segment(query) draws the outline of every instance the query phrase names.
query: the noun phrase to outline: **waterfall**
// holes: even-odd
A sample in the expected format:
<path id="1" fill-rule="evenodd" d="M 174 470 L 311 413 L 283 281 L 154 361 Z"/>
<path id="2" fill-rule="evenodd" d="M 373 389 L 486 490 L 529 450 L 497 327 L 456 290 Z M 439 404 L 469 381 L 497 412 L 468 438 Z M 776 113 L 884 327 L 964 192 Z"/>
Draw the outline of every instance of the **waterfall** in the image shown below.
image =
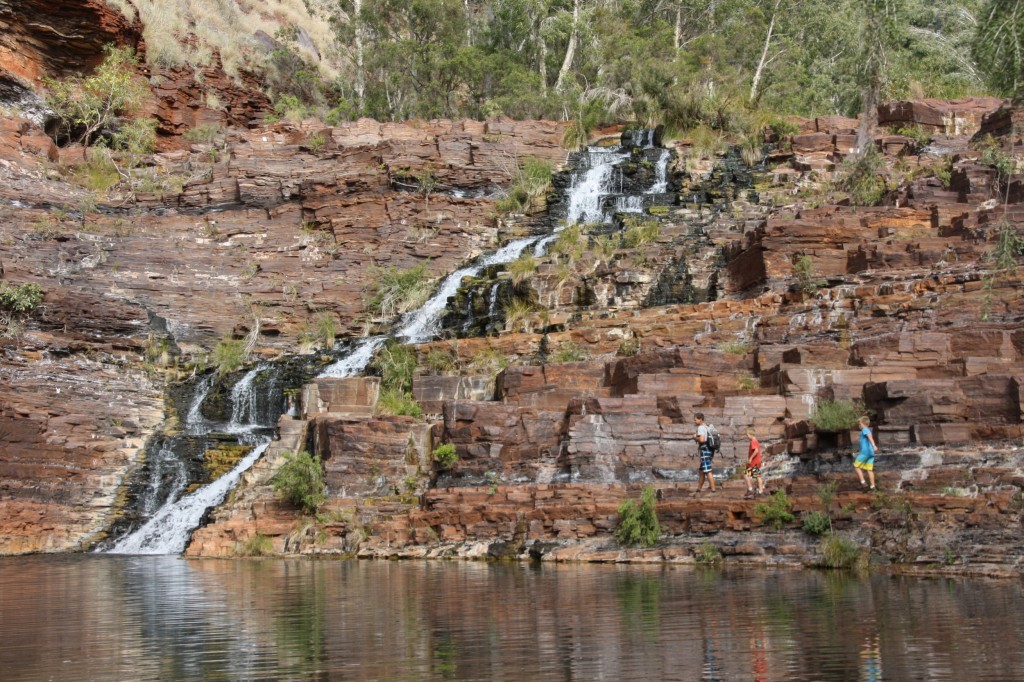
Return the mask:
<path id="1" fill-rule="evenodd" d="M 165 505 L 141 527 L 131 534 L 120 539 L 108 552 L 114 554 L 179 554 L 184 551 L 192 532 L 199 524 L 206 510 L 221 503 L 229 490 L 234 486 L 242 474 L 263 454 L 270 442 L 270 438 L 265 438 L 229 472 L 210 484 L 170 504 Z"/>
<path id="2" fill-rule="evenodd" d="M 630 195 L 628 196 L 621 196 L 616 199 L 616 210 L 621 213 L 642 213 L 644 209 L 644 199 L 642 196 Z"/>
<path id="3" fill-rule="evenodd" d="M 263 453 L 270 441 L 269 436 L 253 434 L 273 427 L 284 408 L 281 373 L 276 366 L 262 363 L 244 374 L 232 387 L 230 393 L 230 418 L 225 422 L 212 421 L 203 415 L 203 406 L 217 382 L 216 375 L 205 376 L 195 382 L 180 433 L 160 436 L 149 445 L 141 479 L 129 486 L 135 501 L 132 505 L 144 522 L 133 529 L 130 515 L 116 523 L 112 538 L 122 531 L 126 534 L 99 547 L 97 551 L 126 554 L 174 554 L 183 551 L 191 534 L 208 508 L 220 503 L 242 474 Z M 254 449 L 228 473 L 187 495 L 182 494 L 198 477 L 193 462 L 200 460 L 213 437 L 214 432 L 236 435 L 239 443 L 255 445 Z"/>
<path id="4" fill-rule="evenodd" d="M 318 376 L 323 377 L 347 377 L 359 375 L 369 363 L 377 349 L 383 344 L 387 337 L 380 335 L 359 340 L 349 353 L 322 371 Z"/>
<path id="5" fill-rule="evenodd" d="M 497 311 L 500 282 L 496 282 L 491 288 L 489 296 L 488 319 L 491 320 L 495 317 Z"/>
<path id="6" fill-rule="evenodd" d="M 611 150 L 597 147 L 587 147 L 587 156 L 589 167 L 584 173 L 576 177 L 569 191 L 569 204 L 566 221 L 567 226 L 582 222 L 601 223 L 606 222 L 609 218 L 602 209 L 603 199 L 611 193 L 609 183 L 612 178 L 614 165 L 618 162 L 628 158 L 628 154 L 620 152 L 616 149 Z"/>
<path id="7" fill-rule="evenodd" d="M 663 148 L 659 154 L 659 158 L 655 165 L 655 181 L 651 188 L 645 194 L 662 194 L 667 192 L 668 185 L 667 174 L 668 164 L 671 156 L 669 150 Z"/>

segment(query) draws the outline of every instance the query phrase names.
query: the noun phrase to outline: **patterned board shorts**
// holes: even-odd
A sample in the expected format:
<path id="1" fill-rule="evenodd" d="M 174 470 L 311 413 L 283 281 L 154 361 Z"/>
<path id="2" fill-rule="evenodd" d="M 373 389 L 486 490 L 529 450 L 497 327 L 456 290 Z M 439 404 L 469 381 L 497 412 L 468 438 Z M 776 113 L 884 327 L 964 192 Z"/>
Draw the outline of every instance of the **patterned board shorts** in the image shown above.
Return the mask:
<path id="1" fill-rule="evenodd" d="M 702 449 L 700 453 L 700 471 L 706 473 L 712 472 L 712 457 L 711 453 L 707 451 Z"/>
<path id="2" fill-rule="evenodd" d="M 746 469 L 746 475 L 753 478 L 757 478 L 761 476 L 761 470 L 759 466 L 748 466 Z"/>

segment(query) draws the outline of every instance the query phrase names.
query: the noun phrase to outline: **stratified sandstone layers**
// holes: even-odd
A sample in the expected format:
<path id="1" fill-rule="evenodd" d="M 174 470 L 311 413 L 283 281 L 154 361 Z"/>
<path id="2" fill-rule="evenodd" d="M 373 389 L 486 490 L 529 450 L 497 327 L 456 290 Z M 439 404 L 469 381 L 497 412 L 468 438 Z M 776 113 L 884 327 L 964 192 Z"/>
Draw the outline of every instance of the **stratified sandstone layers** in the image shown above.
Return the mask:
<path id="1" fill-rule="evenodd" d="M 481 195 L 507 182 L 521 154 L 560 160 L 562 124 L 543 122 L 434 122 L 407 126 L 360 122 L 337 128 L 302 129 L 287 125 L 230 133 L 217 146 L 160 154 L 152 160 L 161 177 L 178 178 L 157 191 L 117 197 L 93 207 L 86 191 L 62 182 L 39 158 L 55 152 L 29 121 L 6 119 L 0 127 L 1 172 L 8 181 L 0 191 L 0 260 L 6 285 L 38 284 L 44 292 L 43 306 L 20 326 L 5 329 L 0 406 L 3 529 L 0 552 L 72 550 L 97 538 L 121 502 L 115 497 L 126 472 L 139 463 L 143 444 L 165 417 L 160 363 L 174 365 L 178 357 L 200 358 L 223 340 L 257 331 L 255 354 L 269 356 L 303 350 L 322 316 L 343 336 L 358 335 L 375 323 L 366 313 L 367 294 L 378 270 L 427 264 L 429 276 L 438 277 L 498 243 L 500 230 L 494 219 L 494 199 L 458 197 L 453 188 L 476 188 Z M 404 179 L 428 172 L 438 181 L 429 193 L 406 188 Z M 306 142 L 315 133 L 328 142 L 313 151 Z"/>
<path id="2" fill-rule="evenodd" d="M 899 164 L 923 169 L 877 207 L 771 205 L 805 182 L 812 166 L 834 168 L 844 155 L 837 132 L 828 132 L 819 152 L 797 138 L 786 162 L 753 179 L 761 197 L 741 187 L 713 187 L 715 173 L 681 179 L 680 204 L 650 212 L 660 225 L 656 239 L 641 248 L 581 254 L 568 274 L 551 255 L 541 260 L 524 290 L 545 309 L 506 324 L 497 336 L 440 341 L 418 348 L 422 362 L 439 352 L 465 368 L 495 353 L 521 363 L 500 373 L 489 397 L 486 377 L 416 377 L 413 392 L 435 417 L 427 443 L 422 425 L 408 418 L 367 416 L 375 394 L 362 379 L 319 380 L 317 395 L 350 396 L 308 404 L 304 420 L 283 420 L 326 462 L 331 494 L 318 536 L 273 497 L 268 484 L 274 466 L 264 469 L 194 537 L 190 555 L 233 556 L 256 533 L 271 537 L 275 551 L 388 557 L 445 556 L 611 561 L 695 561 L 706 542 L 733 561 L 775 564 L 821 562 L 818 539 L 799 530 L 801 513 L 824 509 L 820 490 L 833 483 L 836 496 L 827 509 L 835 528 L 898 570 L 1018 575 L 1024 562 L 1017 540 L 1024 504 L 1020 471 L 1024 369 L 1022 278 L 1019 269 L 994 274 L 990 258 L 999 230 L 1021 231 L 1021 212 L 1011 178 L 1000 178 L 967 147 L 977 102 L 892 106 L 892 120 L 929 124 L 925 112 L 946 110 L 967 121 L 935 143 L 965 152 L 934 157 L 913 155 L 910 141 L 879 140 Z M 856 432 L 820 433 L 807 419 L 820 401 L 859 399 L 874 416 L 882 493 L 860 492 L 849 466 Z M 775 531 L 736 479 L 747 455 L 743 430 L 753 426 L 766 449 L 769 488 L 789 492 L 795 520 Z M 657 487 L 664 541 L 650 550 L 624 549 L 611 539 L 622 500 L 637 499 L 644 486 Z M 725 443 L 715 465 L 724 489 L 696 497 L 691 416 L 699 411 L 721 429 Z M 652 293 L 668 272 L 696 286 L 678 291 L 685 302 L 652 305 Z M 439 442 L 454 444 L 460 460 L 449 470 L 429 460 L 429 451 Z M 504 285 L 501 272 L 471 286 L 481 291 Z M 554 363 L 561 347 L 592 359 Z M 814 271 L 801 280 L 796 263 L 806 257 Z M 817 122 L 823 130 L 845 130 L 843 121 Z M 688 194 L 707 196 L 709 202 L 687 202 Z M 942 181 L 933 170 L 945 166 L 949 175 Z M 716 289 L 722 300 L 705 300 Z"/>

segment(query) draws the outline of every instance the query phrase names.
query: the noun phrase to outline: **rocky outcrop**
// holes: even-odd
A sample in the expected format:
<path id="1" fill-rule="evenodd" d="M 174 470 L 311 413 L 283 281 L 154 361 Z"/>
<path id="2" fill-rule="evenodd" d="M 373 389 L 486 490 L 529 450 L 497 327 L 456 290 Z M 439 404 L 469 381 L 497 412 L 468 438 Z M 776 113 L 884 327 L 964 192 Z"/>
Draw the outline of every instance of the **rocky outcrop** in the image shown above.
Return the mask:
<path id="1" fill-rule="evenodd" d="M 0 82 L 6 81 L 30 90 L 38 85 L 44 76 L 59 77 L 91 69 L 103 61 L 105 45 L 112 44 L 143 50 L 142 26 L 138 19 L 130 20 L 100 0 L 74 0 L 57 4 L 34 0 L 5 0 L 0 3 Z"/>

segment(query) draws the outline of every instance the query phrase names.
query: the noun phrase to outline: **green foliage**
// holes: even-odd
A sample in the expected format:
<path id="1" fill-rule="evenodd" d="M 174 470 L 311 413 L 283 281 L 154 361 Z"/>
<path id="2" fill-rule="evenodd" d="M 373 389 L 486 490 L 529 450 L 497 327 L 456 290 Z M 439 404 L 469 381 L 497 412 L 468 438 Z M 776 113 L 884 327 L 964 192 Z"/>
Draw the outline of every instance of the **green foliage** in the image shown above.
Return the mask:
<path id="1" fill-rule="evenodd" d="M 818 497 L 827 512 L 831 507 L 836 498 L 839 485 L 839 481 L 832 481 L 818 487 Z"/>
<path id="2" fill-rule="evenodd" d="M 240 556 L 256 557 L 263 556 L 267 556 L 273 554 L 273 545 L 272 538 L 261 533 L 257 533 L 249 538 L 238 548 L 237 553 Z"/>
<path id="3" fill-rule="evenodd" d="M 43 291 L 36 283 L 29 283 L 13 286 L 4 281 L 0 281 L 0 309 L 6 312 L 20 315 L 31 313 L 41 305 L 43 298 Z"/>
<path id="4" fill-rule="evenodd" d="M 446 443 L 436 446 L 432 453 L 433 458 L 439 465 L 442 469 L 447 470 L 451 469 L 459 459 L 455 445 L 451 443 Z"/>
<path id="5" fill-rule="evenodd" d="M 320 458 L 305 451 L 298 453 L 284 453 L 284 462 L 275 474 L 271 482 L 278 497 L 295 505 L 308 514 L 315 514 L 326 499 L 326 489 L 324 472 Z"/>
<path id="6" fill-rule="evenodd" d="M 654 220 L 632 217 L 632 216 L 625 219 L 624 223 L 625 229 L 622 234 L 622 244 L 624 248 L 636 249 L 653 242 L 659 238 L 660 234 L 660 224 Z"/>
<path id="7" fill-rule="evenodd" d="M 579 259 L 586 250 L 588 241 L 585 234 L 585 226 L 575 224 L 564 227 L 559 233 L 549 249 L 549 254 L 562 257 L 570 263 Z"/>
<path id="8" fill-rule="evenodd" d="M 187 141 L 193 144 L 214 144 L 223 132 L 221 126 L 210 124 L 205 124 L 190 128 L 183 133 L 183 138 Z"/>
<path id="9" fill-rule="evenodd" d="M 378 398 L 376 413 L 380 415 L 410 416 L 418 419 L 422 417 L 422 409 L 414 398 L 411 393 L 400 391 L 393 389 L 382 389 Z"/>
<path id="10" fill-rule="evenodd" d="M 47 106 L 53 111 L 56 119 L 55 134 L 57 141 L 70 138 L 88 145 L 100 130 L 113 124 L 122 116 L 139 108 L 143 103 L 149 92 L 145 83 L 134 74 L 139 60 L 131 48 L 109 45 L 104 48 L 106 56 L 91 77 L 73 76 L 60 81 L 44 77 L 43 83 L 47 91 L 45 98 Z"/>
<path id="11" fill-rule="evenodd" d="M 819 510 L 813 510 L 803 514 L 803 530 L 809 534 L 817 536 L 823 535 L 831 530 L 831 520 L 828 514 Z"/>
<path id="12" fill-rule="evenodd" d="M 641 344 L 640 339 L 635 337 L 623 339 L 620 343 L 616 352 L 616 356 L 627 357 L 631 357 L 636 355 L 640 352 Z"/>
<path id="13" fill-rule="evenodd" d="M 848 159 L 840 167 L 836 183 L 838 188 L 848 193 L 852 206 L 873 206 L 878 204 L 886 193 L 886 186 L 884 178 L 879 173 L 884 167 L 884 158 L 872 144 L 862 154 Z"/>
<path id="14" fill-rule="evenodd" d="M 589 359 L 589 353 L 583 348 L 572 342 L 565 342 L 560 345 L 556 352 L 549 357 L 549 361 L 557 363 L 570 362 L 577 362 Z"/>
<path id="15" fill-rule="evenodd" d="M 792 503 L 784 490 L 778 488 L 767 501 L 757 503 L 754 507 L 754 513 L 761 518 L 762 522 L 773 527 L 777 530 L 794 521 L 795 517 L 792 513 Z"/>
<path id="16" fill-rule="evenodd" d="M 714 565 L 722 562 L 722 555 L 720 550 L 717 546 L 710 542 L 704 542 L 695 549 L 694 556 L 696 563 L 707 565 Z"/>
<path id="17" fill-rule="evenodd" d="M 156 120 L 139 118 L 122 125 L 112 138 L 113 148 L 119 151 L 124 165 L 131 169 L 138 166 L 144 156 L 153 152 L 156 147 Z"/>
<path id="18" fill-rule="evenodd" d="M 306 139 L 305 146 L 314 154 L 319 153 L 325 149 L 327 140 L 324 134 L 319 132 L 311 135 Z"/>
<path id="19" fill-rule="evenodd" d="M 797 280 L 797 284 L 800 290 L 808 294 L 812 294 L 826 284 L 825 282 L 816 276 L 813 260 L 807 255 L 803 254 L 796 258 L 793 264 L 793 270 Z"/>
<path id="20" fill-rule="evenodd" d="M 634 500 L 623 500 L 618 509 L 619 523 L 614 532 L 614 536 L 622 545 L 633 545 L 652 546 L 657 542 L 661 534 L 660 526 L 657 518 L 655 496 L 655 489 L 649 486 L 644 489 L 641 495 L 641 503 L 639 508 Z"/>
<path id="21" fill-rule="evenodd" d="M 519 285 L 530 279 L 537 272 L 537 262 L 535 258 L 525 253 L 507 266 L 511 278 L 514 285 Z"/>
<path id="22" fill-rule="evenodd" d="M 988 134 L 977 143 L 977 148 L 981 153 L 978 160 L 982 163 L 993 167 L 996 171 L 996 189 L 1004 189 L 1015 169 L 1014 159 L 1005 151 L 999 141 L 990 134 Z"/>
<path id="23" fill-rule="evenodd" d="M 508 358 L 496 349 L 488 348 L 479 352 L 470 360 L 468 370 L 471 374 L 496 375 L 509 366 L 510 362 Z"/>
<path id="24" fill-rule="evenodd" d="M 389 339 L 377 352 L 371 364 L 370 368 L 381 377 L 381 385 L 382 389 L 402 394 L 411 391 L 413 377 L 417 364 L 416 352 L 414 346 L 402 344 L 394 339 Z"/>
<path id="25" fill-rule="evenodd" d="M 211 361 L 219 375 L 223 375 L 234 371 L 240 368 L 248 359 L 248 351 L 244 340 L 236 339 L 225 339 L 218 343 L 213 351 Z"/>
<path id="26" fill-rule="evenodd" d="M 987 0 L 980 12 L 978 29 L 973 46 L 973 55 L 989 84 L 999 94 L 1010 98 L 1018 105 L 1024 98 L 1024 8 L 1017 0 Z"/>
<path id="27" fill-rule="evenodd" d="M 368 302 L 368 307 L 371 312 L 383 318 L 391 318 L 419 307 L 430 297 L 431 285 L 427 272 L 428 263 L 424 262 L 416 266 L 402 270 L 391 268 L 382 269 L 376 268 L 372 269 L 375 278 L 371 288 L 373 292 Z"/>
<path id="28" fill-rule="evenodd" d="M 837 533 L 830 533 L 821 541 L 820 550 L 822 557 L 822 565 L 829 568 L 842 569 L 852 568 L 858 564 L 862 556 L 862 550 L 852 539 Z"/>
<path id="29" fill-rule="evenodd" d="M 896 129 L 896 134 L 912 138 L 918 147 L 922 148 L 930 144 L 933 138 L 931 131 L 918 124 L 917 124 Z"/>
<path id="30" fill-rule="evenodd" d="M 733 340 L 731 341 L 722 343 L 719 348 L 723 353 L 731 355 L 742 356 L 747 355 L 755 348 L 751 342 L 743 340 Z"/>
<path id="31" fill-rule="evenodd" d="M 1000 223 L 996 238 L 996 243 L 988 254 L 987 259 L 991 264 L 991 269 L 983 282 L 984 295 L 980 311 L 982 320 L 988 320 L 995 298 L 994 285 L 1017 270 L 1019 256 L 1024 255 L 1024 239 L 1018 234 L 1014 225 L 1007 220 Z"/>
<path id="32" fill-rule="evenodd" d="M 458 356 L 457 349 L 444 349 L 435 347 L 429 350 L 424 360 L 424 364 L 431 375 L 442 376 L 454 374 L 458 374 L 459 370 L 460 361 Z"/>
<path id="33" fill-rule="evenodd" d="M 121 174 L 112 159 L 107 149 L 100 149 L 87 157 L 84 163 L 76 167 L 72 174 L 72 180 L 77 184 L 93 192 L 101 194 L 105 193 L 119 183 L 122 178 Z"/>
<path id="34" fill-rule="evenodd" d="M 553 167 L 550 161 L 533 158 L 526 158 L 521 167 L 517 167 L 512 184 L 505 190 L 505 194 L 496 203 L 495 208 L 501 214 L 506 214 L 525 211 L 538 197 L 545 195 L 550 187 L 553 174 Z"/>
<path id="35" fill-rule="evenodd" d="M 817 431 L 831 433 L 849 430 L 857 427 L 860 417 L 865 414 L 865 406 L 860 400 L 822 400 L 817 402 L 809 418 L 810 422 L 814 424 Z"/>

